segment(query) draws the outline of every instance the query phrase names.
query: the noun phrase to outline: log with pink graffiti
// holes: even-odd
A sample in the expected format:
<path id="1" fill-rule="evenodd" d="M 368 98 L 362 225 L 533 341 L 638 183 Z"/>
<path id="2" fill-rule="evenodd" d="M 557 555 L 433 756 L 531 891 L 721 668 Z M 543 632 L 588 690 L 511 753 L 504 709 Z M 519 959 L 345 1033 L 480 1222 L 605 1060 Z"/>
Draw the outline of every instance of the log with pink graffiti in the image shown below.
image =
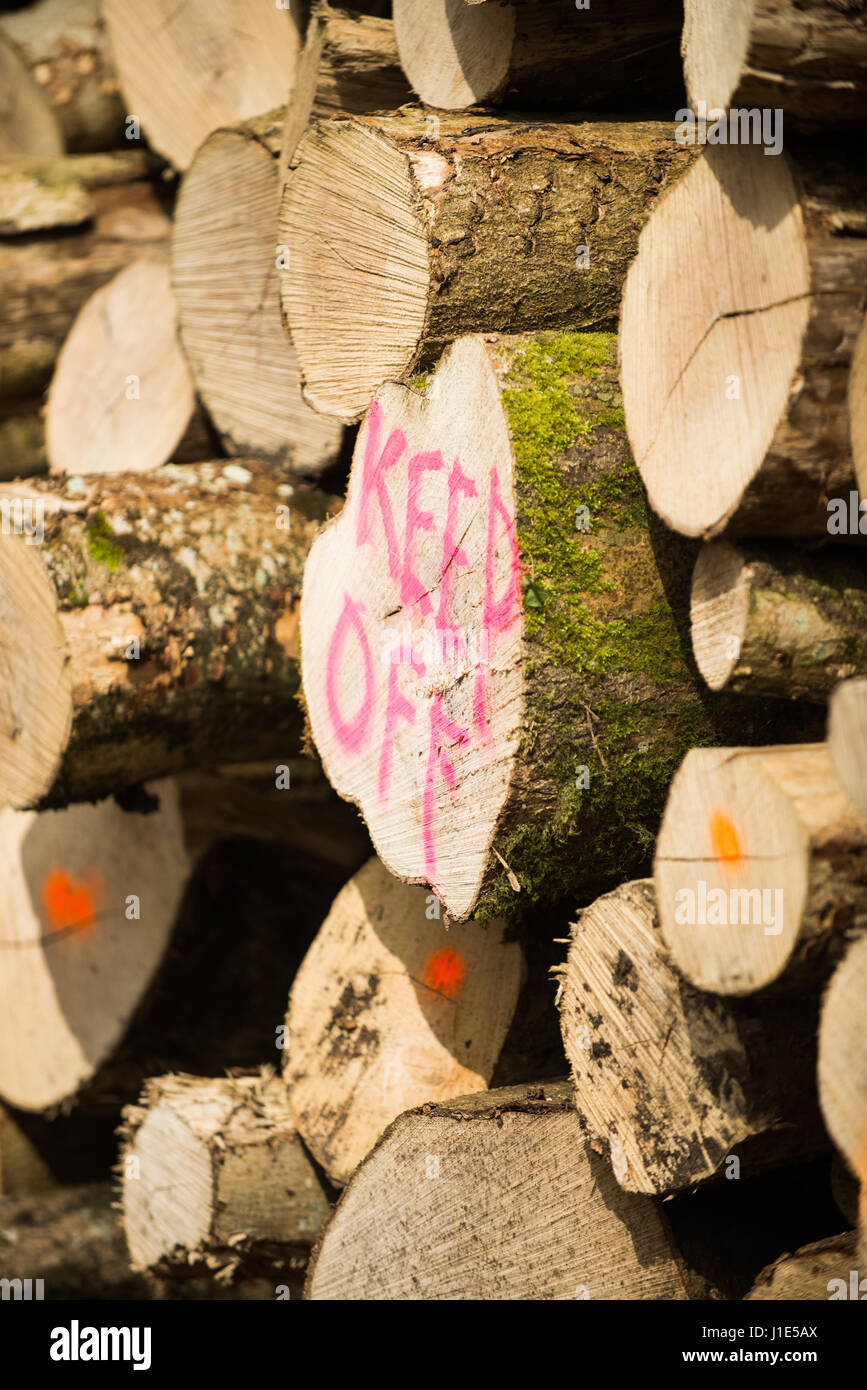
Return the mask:
<path id="1" fill-rule="evenodd" d="M 462 438 L 455 424 L 449 379 L 457 367 L 438 376 L 430 400 L 407 388 L 385 387 L 372 404 L 359 436 L 345 510 L 317 539 L 308 561 L 302 605 L 303 680 L 314 737 L 329 776 L 341 794 L 359 803 L 384 862 L 408 881 L 425 881 L 444 894 L 456 916 L 468 911 L 485 866 L 493 816 L 504 793 L 520 717 L 521 572 L 514 521 L 509 442 L 492 411 Z"/>

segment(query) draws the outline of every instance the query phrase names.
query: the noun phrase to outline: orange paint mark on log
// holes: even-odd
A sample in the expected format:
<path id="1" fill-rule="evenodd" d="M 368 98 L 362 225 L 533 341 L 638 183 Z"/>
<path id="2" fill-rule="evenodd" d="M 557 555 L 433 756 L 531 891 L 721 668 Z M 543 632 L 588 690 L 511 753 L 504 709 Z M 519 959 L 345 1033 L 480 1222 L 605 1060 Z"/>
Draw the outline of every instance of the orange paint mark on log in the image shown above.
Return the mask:
<path id="1" fill-rule="evenodd" d="M 430 988 L 451 998 L 456 994 L 464 979 L 465 973 L 464 963 L 458 954 L 453 949 L 445 948 L 435 953 L 428 962 L 425 971 L 424 982 Z"/>
<path id="2" fill-rule="evenodd" d="M 712 814 L 710 820 L 710 833 L 714 853 L 718 861 L 731 864 L 739 863 L 742 857 L 742 852 L 738 833 L 733 823 L 725 813 L 716 809 Z"/>
<path id="3" fill-rule="evenodd" d="M 93 924 L 96 910 L 96 900 L 99 888 L 99 876 L 94 874 L 86 881 L 75 882 L 63 869 L 53 869 L 45 880 L 43 892 L 45 910 L 51 929 L 76 928 L 87 931 Z"/>
<path id="4" fill-rule="evenodd" d="M 862 1226 L 867 1225 L 867 1125 L 865 1125 L 860 1146 L 856 1156 L 855 1171 L 860 1183 L 859 1204 L 859 1221 Z"/>

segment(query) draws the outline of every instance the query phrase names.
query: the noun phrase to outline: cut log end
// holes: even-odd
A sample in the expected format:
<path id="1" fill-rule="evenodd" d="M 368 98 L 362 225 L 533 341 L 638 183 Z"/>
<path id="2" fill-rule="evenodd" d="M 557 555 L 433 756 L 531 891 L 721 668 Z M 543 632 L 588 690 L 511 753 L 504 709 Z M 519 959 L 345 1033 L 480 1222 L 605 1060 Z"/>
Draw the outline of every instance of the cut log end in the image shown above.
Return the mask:
<path id="1" fill-rule="evenodd" d="M 863 1224 L 867 1215 L 867 1072 L 867 937 L 852 944 L 833 976 L 824 1000 L 819 1033 L 818 1081 L 820 1101 L 827 1128 L 861 1187 L 860 1217 Z"/>
<path id="2" fill-rule="evenodd" d="M 192 376 L 177 339 L 176 309 L 167 258 L 138 259 L 94 295 L 82 309 L 62 349 L 49 394 L 46 415 L 46 441 L 52 472 L 71 474 L 149 471 L 170 459 L 193 419 L 195 400 Z"/>
<path id="3" fill-rule="evenodd" d="M 508 1088 L 412 1111 L 398 1118 L 354 1175 L 313 1256 L 304 1296 L 311 1299 L 687 1299 L 695 1285 L 673 1247 L 664 1217 L 652 1200 L 619 1190 L 606 1160 L 589 1152 L 566 1083 Z"/>
<path id="4" fill-rule="evenodd" d="M 654 876 L 663 935 L 681 971 L 699 988 L 725 994 L 747 994 L 771 984 L 807 959 L 821 959 L 842 941 L 845 929 L 863 921 L 865 904 L 862 883 L 866 828 L 835 776 L 826 745 L 787 748 L 694 750 L 687 755 L 674 779 L 657 843 Z"/>
<path id="5" fill-rule="evenodd" d="M 285 1080 L 300 1133 L 333 1182 L 345 1183 L 388 1124 L 404 1109 L 487 1088 L 513 1016 L 524 975 L 521 946 L 505 941 L 501 921 L 482 927 L 470 922 L 447 933 L 435 899 L 423 889 L 400 883 L 375 858 L 361 869 L 339 895 L 294 981 L 289 1006 Z"/>
<path id="6" fill-rule="evenodd" d="M 783 1154 L 774 1126 L 784 1117 L 783 1130 L 797 1153 L 819 1128 L 809 1084 L 810 1057 L 792 1048 L 791 1023 L 805 1021 L 805 1002 L 775 1015 L 769 1007 L 753 1010 L 695 989 L 678 973 L 662 941 L 651 882 L 627 883 L 583 910 L 572 929 L 572 942 L 561 980 L 561 1030 L 575 1088 L 575 1103 L 589 1139 L 607 1146 L 617 1182 L 628 1192 L 671 1193 L 707 1179 L 719 1171 L 733 1149 L 750 1141 L 750 1165 L 779 1160 Z"/>
<path id="7" fill-rule="evenodd" d="M 416 203 L 409 157 L 374 130 L 354 121 L 337 120 L 315 126 L 299 144 L 281 210 L 280 241 L 288 247 L 289 265 L 280 277 L 283 309 L 304 368 L 305 396 L 316 409 L 349 421 L 359 419 L 382 381 L 404 379 L 415 358 L 425 321 L 429 278 L 427 238 Z M 435 154 L 419 154 L 420 164 L 430 160 L 430 176 L 435 179 L 441 159 Z M 340 307 L 347 304 L 356 306 L 349 320 Z"/>
<path id="8" fill-rule="evenodd" d="M 837 775 L 848 794 L 863 814 L 867 817 L 867 677 L 844 681 L 834 690 L 829 707 L 828 734 L 829 749 Z"/>
<path id="9" fill-rule="evenodd" d="M 160 809 L 150 814 L 124 812 L 114 800 L 41 813 L 5 811 L 0 818 L 0 853 L 4 883 L 9 884 L 4 921 L 0 983 L 3 1044 L 0 1048 L 0 1093 L 11 1104 L 27 1111 L 40 1111 L 67 1099 L 88 1081 L 117 1044 L 164 955 L 190 869 L 174 784 L 154 783 Z"/>
<path id="10" fill-rule="evenodd" d="M 178 304 L 181 335 L 199 390 L 227 450 L 234 455 L 259 456 L 313 473 L 336 459 L 342 434 L 335 422 L 322 419 L 302 401 L 297 358 L 281 327 L 275 230 L 279 186 L 278 161 L 266 144 L 241 129 L 216 132 L 201 148 L 185 178 L 178 200 L 172 247 L 172 276 Z"/>
<path id="11" fill-rule="evenodd" d="M 340 518 L 317 537 L 305 571 L 301 610 L 304 689 L 315 741 L 330 779 L 340 794 L 362 806 L 378 854 L 394 873 L 411 882 L 428 881 L 450 915 L 461 920 L 472 915 L 491 855 L 490 845 L 506 792 L 519 734 L 521 677 L 519 662 L 521 619 L 513 525 L 515 506 L 509 464 L 511 450 L 496 382 L 481 341 L 467 338 L 452 347 L 438 370 L 435 389 L 427 396 L 401 385 L 382 388 L 360 431 L 347 505 Z M 400 467 L 386 499 L 386 544 L 367 545 L 380 531 L 373 509 L 374 468 L 399 455 L 433 471 L 437 497 L 430 542 L 415 560 L 412 542 L 403 576 L 391 517 L 399 518 L 411 503 L 411 469 Z M 364 546 L 364 599 L 358 602 L 359 546 Z M 463 433 L 467 419 L 480 422 L 470 442 Z M 493 482 L 491 459 L 501 460 L 501 473 Z M 424 564 L 425 583 L 411 574 L 420 562 Z M 361 613 L 376 615 L 377 627 L 367 627 Z M 402 595 L 411 608 L 412 631 L 400 600 Z M 422 786 L 417 769 L 421 758 L 428 769 Z M 414 692 L 417 712 L 401 689 Z"/>
<path id="12" fill-rule="evenodd" d="M 276 1268 L 289 1264 L 292 1256 L 304 1255 L 316 1237 L 328 1211 L 328 1199 L 294 1128 L 282 1084 L 266 1070 L 262 1075 L 215 1079 L 176 1075 L 148 1081 L 140 1104 L 127 1110 L 121 1166 L 124 1224 L 133 1269 L 164 1272 L 209 1268 L 225 1278 L 241 1263 L 269 1261 Z"/>
<path id="13" fill-rule="evenodd" d="M 473 9 L 462 0 L 393 0 L 395 33 L 402 64 L 411 85 L 421 99 L 430 106 L 451 110 L 489 102 L 498 96 L 507 83 L 516 25 L 515 9 L 512 5 L 492 4 Z"/>
<path id="14" fill-rule="evenodd" d="M 691 621 L 693 650 L 699 670 L 711 689 L 720 690 L 726 686 L 736 666 L 747 626 L 749 610 L 750 574 L 741 552 L 728 542 L 718 541 L 710 544 L 701 551 L 694 572 L 691 595 Z"/>
<path id="15" fill-rule="evenodd" d="M 682 52 L 689 101 L 694 109 L 702 101 L 709 111 L 733 107 L 772 106 L 785 110 L 787 120 L 809 129 L 865 121 L 867 22 L 862 6 L 808 0 L 795 4 L 779 4 L 772 0 L 685 0 Z"/>
<path id="16" fill-rule="evenodd" d="M 853 468 L 845 408 L 829 418 L 828 399 L 845 394 L 849 364 L 863 299 L 864 254 L 857 236 L 834 236 L 833 197 L 847 198 L 829 173 L 828 189 L 818 189 L 817 215 L 808 215 L 786 154 L 770 157 L 758 145 L 711 145 L 662 201 L 641 235 L 638 254 L 627 276 L 621 319 L 622 382 L 628 434 L 652 504 L 669 526 L 691 536 L 714 537 L 727 526 L 739 533 L 774 535 L 822 534 L 828 531 L 828 499 L 848 492 Z M 694 226 L 697 245 L 714 245 L 714 255 L 683 259 L 681 229 Z M 647 361 L 646 342 L 665 341 L 667 349 Z M 813 339 L 835 345 L 817 354 Z"/>
<path id="17" fill-rule="evenodd" d="M 756 0 L 685 0 L 682 51 L 688 96 L 693 105 L 702 99 L 708 108 L 729 108 L 746 64 Z"/>
<path id="18" fill-rule="evenodd" d="M 0 545 L 0 754 L 0 804 L 17 808 L 31 805 L 47 792 L 54 779 L 70 732 L 72 717 L 72 686 L 55 592 L 37 549 L 22 537 L 8 535 Z M 26 518 L 36 531 L 38 516 Z"/>
<path id="19" fill-rule="evenodd" d="M 691 594 L 691 630 L 693 650 L 699 670 L 712 689 L 821 702 L 827 700 L 839 681 L 867 670 L 867 579 L 859 556 L 847 547 L 825 548 L 818 552 L 783 544 L 744 542 L 737 546 L 722 540 L 707 543 L 700 553 L 694 570 Z"/>
<path id="20" fill-rule="evenodd" d="M 180 8 L 170 0 L 157 0 L 133 11 L 121 0 L 107 0 L 103 10 L 121 86 L 130 113 L 137 115 L 150 144 L 178 169 L 188 169 L 199 146 L 213 130 L 282 105 L 292 84 L 299 50 L 299 33 L 288 10 L 269 4 L 251 7 L 243 0 L 189 0 Z"/>

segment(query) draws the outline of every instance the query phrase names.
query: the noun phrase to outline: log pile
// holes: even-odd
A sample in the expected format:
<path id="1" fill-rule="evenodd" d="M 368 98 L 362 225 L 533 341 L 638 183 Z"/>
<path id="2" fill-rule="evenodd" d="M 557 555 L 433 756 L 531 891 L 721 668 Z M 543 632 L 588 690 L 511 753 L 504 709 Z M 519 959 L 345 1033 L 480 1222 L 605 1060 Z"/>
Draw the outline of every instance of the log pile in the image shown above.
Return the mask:
<path id="1" fill-rule="evenodd" d="M 39 0 L 0 16 L 0 1216 L 3 1279 L 41 1271 L 58 1298 L 777 1301 L 861 1298 L 867 1239 L 867 596 L 861 488 L 867 488 L 867 28 L 857 3 L 427 0 L 313 5 Z"/>

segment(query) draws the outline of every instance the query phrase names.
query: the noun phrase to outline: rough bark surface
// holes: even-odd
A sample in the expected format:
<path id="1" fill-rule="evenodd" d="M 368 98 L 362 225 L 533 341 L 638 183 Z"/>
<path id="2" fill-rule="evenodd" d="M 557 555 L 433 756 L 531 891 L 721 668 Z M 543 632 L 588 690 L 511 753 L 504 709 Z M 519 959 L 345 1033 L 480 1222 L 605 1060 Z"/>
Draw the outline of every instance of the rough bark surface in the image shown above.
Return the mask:
<path id="1" fill-rule="evenodd" d="M 673 127 L 659 123 L 524 124 L 488 115 L 429 116 L 414 107 L 387 117 L 340 119 L 314 124 L 296 149 L 280 217 L 280 241 L 288 247 L 290 265 L 281 275 L 282 301 L 311 403 L 322 411 L 357 420 L 383 380 L 405 380 L 419 364 L 431 363 L 448 343 L 468 332 L 614 328 L 622 286 L 640 231 L 660 193 L 688 167 L 696 151 L 675 144 Z"/>
<path id="2" fill-rule="evenodd" d="M 847 1232 L 841 1235 L 812 1243 L 791 1254 L 785 1254 L 761 1272 L 753 1288 L 745 1297 L 745 1301 L 823 1301 L 830 1298 L 835 1281 L 843 1280 L 846 1290 L 850 1285 L 850 1272 L 857 1253 L 855 1232 Z"/>
<path id="3" fill-rule="evenodd" d="M 683 43 L 685 76 L 691 105 L 703 99 L 709 107 L 784 107 L 786 117 L 806 126 L 863 122 L 867 119 L 867 6 L 860 0 L 735 0 L 686 0 Z"/>
<path id="4" fill-rule="evenodd" d="M 44 538 L 37 550 L 56 601 L 71 688 L 70 731 L 65 746 L 43 749 L 27 805 L 46 797 L 48 804 L 91 798 L 166 772 L 297 752 L 300 716 L 294 697 L 298 685 L 297 604 L 305 555 L 330 502 L 323 496 L 283 482 L 275 471 L 251 460 L 242 463 L 169 466 L 150 475 L 119 474 L 94 480 L 87 495 L 58 481 L 33 481 L 26 494 L 34 504 L 45 503 Z M 9 537 L 2 544 L 26 547 L 23 537 Z"/>
<path id="5" fill-rule="evenodd" d="M 700 554 L 692 579 L 691 618 L 693 649 L 700 670 L 712 689 L 821 701 L 827 699 L 840 679 L 867 672 L 867 577 L 858 556 L 825 549 L 821 552 L 718 541 L 709 543 Z"/>

